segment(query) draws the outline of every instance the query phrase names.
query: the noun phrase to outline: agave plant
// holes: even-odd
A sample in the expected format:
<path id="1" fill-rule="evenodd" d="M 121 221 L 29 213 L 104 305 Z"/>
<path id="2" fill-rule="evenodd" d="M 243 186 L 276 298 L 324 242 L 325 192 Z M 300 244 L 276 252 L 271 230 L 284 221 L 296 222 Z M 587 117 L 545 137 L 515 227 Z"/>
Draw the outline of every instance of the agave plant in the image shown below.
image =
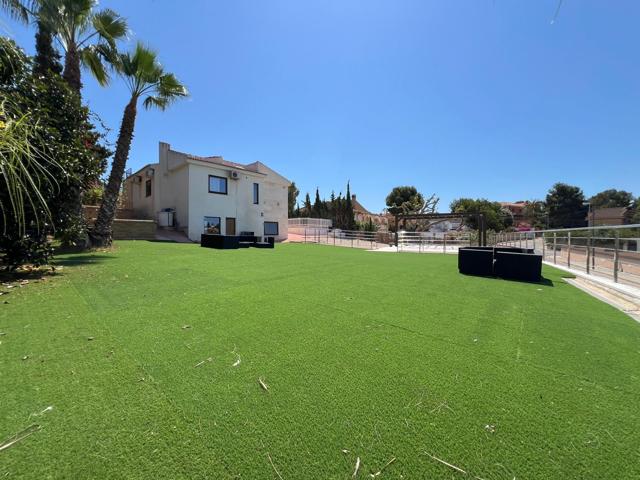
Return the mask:
<path id="1" fill-rule="evenodd" d="M 127 162 L 136 121 L 138 100 L 143 99 L 143 105 L 147 110 L 154 107 L 164 110 L 174 101 L 188 95 L 186 88 L 182 85 L 174 75 L 165 71 L 158 61 L 156 53 L 138 42 L 134 51 L 130 53 L 119 54 L 115 63 L 118 74 L 124 81 L 128 88 L 131 95 L 124 111 L 111 170 L 101 205 L 94 228 L 90 235 L 93 243 L 97 246 L 107 245 L 111 243 L 111 234 L 113 221 L 115 216 L 116 206 Z"/>

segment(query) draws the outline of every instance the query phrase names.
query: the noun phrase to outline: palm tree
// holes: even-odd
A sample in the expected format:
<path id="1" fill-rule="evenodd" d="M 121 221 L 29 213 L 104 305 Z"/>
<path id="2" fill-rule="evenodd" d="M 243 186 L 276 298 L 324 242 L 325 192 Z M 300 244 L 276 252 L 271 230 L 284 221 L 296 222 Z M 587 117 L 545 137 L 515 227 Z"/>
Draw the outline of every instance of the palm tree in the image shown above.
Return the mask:
<path id="1" fill-rule="evenodd" d="M 72 89 L 79 93 L 82 86 L 81 79 L 81 64 L 87 67 L 101 85 L 107 85 L 109 77 L 104 63 L 111 61 L 115 54 L 116 42 L 127 35 L 127 24 L 125 19 L 110 9 L 94 12 L 97 5 L 97 0 L 35 0 L 39 7 L 37 14 L 38 19 L 46 25 L 56 36 L 65 52 L 65 58 L 63 76 Z"/>
<path id="2" fill-rule="evenodd" d="M 133 53 L 120 54 L 116 63 L 117 71 L 126 84 L 131 94 L 130 100 L 125 107 L 118 138 L 110 175 L 104 192 L 101 206 L 98 213 L 94 228 L 90 233 L 91 242 L 96 246 L 110 245 L 112 238 L 112 226 L 115 215 L 117 202 L 134 132 L 138 101 L 144 97 L 143 106 L 147 109 L 154 107 L 164 110 L 175 100 L 188 95 L 187 90 L 173 74 L 165 72 L 163 68 L 159 63 L 155 52 L 138 43 Z"/>
<path id="3" fill-rule="evenodd" d="M 36 37 L 43 45 L 44 52 L 53 51 L 51 36 L 55 35 L 65 52 L 63 76 L 71 88 L 80 93 L 81 85 L 81 64 L 87 67 L 101 85 L 107 85 L 109 78 L 105 63 L 110 61 L 115 54 L 116 42 L 126 36 L 127 24 L 125 19 L 110 9 L 94 12 L 97 6 L 97 0 L 0 0 L 0 7 L 16 20 L 27 24 L 31 18 L 37 22 L 38 30 Z"/>

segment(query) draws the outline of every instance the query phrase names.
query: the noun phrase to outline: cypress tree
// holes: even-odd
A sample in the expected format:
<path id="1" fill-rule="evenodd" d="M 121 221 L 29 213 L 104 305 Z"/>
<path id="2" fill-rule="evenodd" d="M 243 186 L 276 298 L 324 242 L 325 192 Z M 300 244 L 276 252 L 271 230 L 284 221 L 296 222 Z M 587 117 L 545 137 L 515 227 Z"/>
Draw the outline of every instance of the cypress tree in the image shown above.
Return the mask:
<path id="1" fill-rule="evenodd" d="M 316 188 L 315 199 L 313 206 L 313 216 L 317 218 L 323 218 L 323 205 L 319 195 L 319 190 L 320 189 Z"/>
<path id="2" fill-rule="evenodd" d="M 345 220 L 345 228 L 349 230 L 353 229 L 355 225 L 354 218 L 354 213 L 352 201 L 350 191 L 350 183 L 348 180 L 347 186 L 347 190 L 346 194 L 344 210 Z"/>
<path id="3" fill-rule="evenodd" d="M 336 228 L 345 229 L 344 214 L 344 202 L 342 198 L 341 191 L 336 199 L 335 218 L 335 224 Z"/>
<path id="4" fill-rule="evenodd" d="M 312 207 L 310 197 L 308 192 L 307 192 L 305 197 L 304 206 L 305 212 L 305 216 L 310 217 L 312 216 Z"/>

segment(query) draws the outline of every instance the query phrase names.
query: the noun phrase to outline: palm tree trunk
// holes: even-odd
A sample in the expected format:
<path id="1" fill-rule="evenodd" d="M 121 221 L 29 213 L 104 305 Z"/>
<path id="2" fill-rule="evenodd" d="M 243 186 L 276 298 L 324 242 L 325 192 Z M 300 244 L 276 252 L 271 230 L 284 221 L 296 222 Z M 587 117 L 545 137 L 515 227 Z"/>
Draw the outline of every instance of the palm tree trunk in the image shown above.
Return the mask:
<path id="1" fill-rule="evenodd" d="M 111 244 L 112 240 L 112 227 L 116 211 L 118 199 L 133 136 L 137 109 L 137 97 L 133 96 L 125 108 L 117 142 L 113 163 L 107 185 L 104 192 L 103 199 L 94 227 L 89 233 L 91 241 L 94 246 L 106 246 Z"/>
<path id="2" fill-rule="evenodd" d="M 53 34 L 49 27 L 43 22 L 38 19 L 37 26 L 37 31 L 35 37 L 36 54 L 34 58 L 34 64 L 33 71 L 36 75 L 45 76 L 50 72 L 52 72 L 59 75 L 62 71 L 62 67 L 59 62 L 60 56 L 53 45 Z"/>
<path id="3" fill-rule="evenodd" d="M 72 44 L 68 46 L 65 58 L 65 62 L 63 74 L 63 77 L 68 84 L 72 89 L 80 94 L 81 86 L 82 88 L 80 66 L 80 56 L 76 45 Z"/>

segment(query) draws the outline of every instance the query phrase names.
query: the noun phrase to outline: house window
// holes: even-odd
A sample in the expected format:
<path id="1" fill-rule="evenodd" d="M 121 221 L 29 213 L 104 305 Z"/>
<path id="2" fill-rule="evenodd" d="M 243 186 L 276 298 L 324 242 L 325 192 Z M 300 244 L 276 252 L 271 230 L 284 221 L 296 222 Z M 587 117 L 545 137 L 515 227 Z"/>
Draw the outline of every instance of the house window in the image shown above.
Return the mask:
<path id="1" fill-rule="evenodd" d="M 204 217 L 204 233 L 215 234 L 221 234 L 221 217 Z"/>
<path id="2" fill-rule="evenodd" d="M 259 204 L 259 184 L 257 183 L 253 183 L 253 204 Z"/>
<path id="3" fill-rule="evenodd" d="M 223 194 L 227 195 L 227 178 L 211 175 L 209 175 L 209 190 L 208 188 L 209 193 Z"/>
<path id="4" fill-rule="evenodd" d="M 151 179 L 147 179 L 145 183 L 145 196 L 147 197 L 151 196 L 152 192 L 152 181 Z"/>
<path id="5" fill-rule="evenodd" d="M 264 235 L 267 236 L 277 236 L 278 234 L 278 222 L 266 222 L 265 220 L 264 225 Z"/>

